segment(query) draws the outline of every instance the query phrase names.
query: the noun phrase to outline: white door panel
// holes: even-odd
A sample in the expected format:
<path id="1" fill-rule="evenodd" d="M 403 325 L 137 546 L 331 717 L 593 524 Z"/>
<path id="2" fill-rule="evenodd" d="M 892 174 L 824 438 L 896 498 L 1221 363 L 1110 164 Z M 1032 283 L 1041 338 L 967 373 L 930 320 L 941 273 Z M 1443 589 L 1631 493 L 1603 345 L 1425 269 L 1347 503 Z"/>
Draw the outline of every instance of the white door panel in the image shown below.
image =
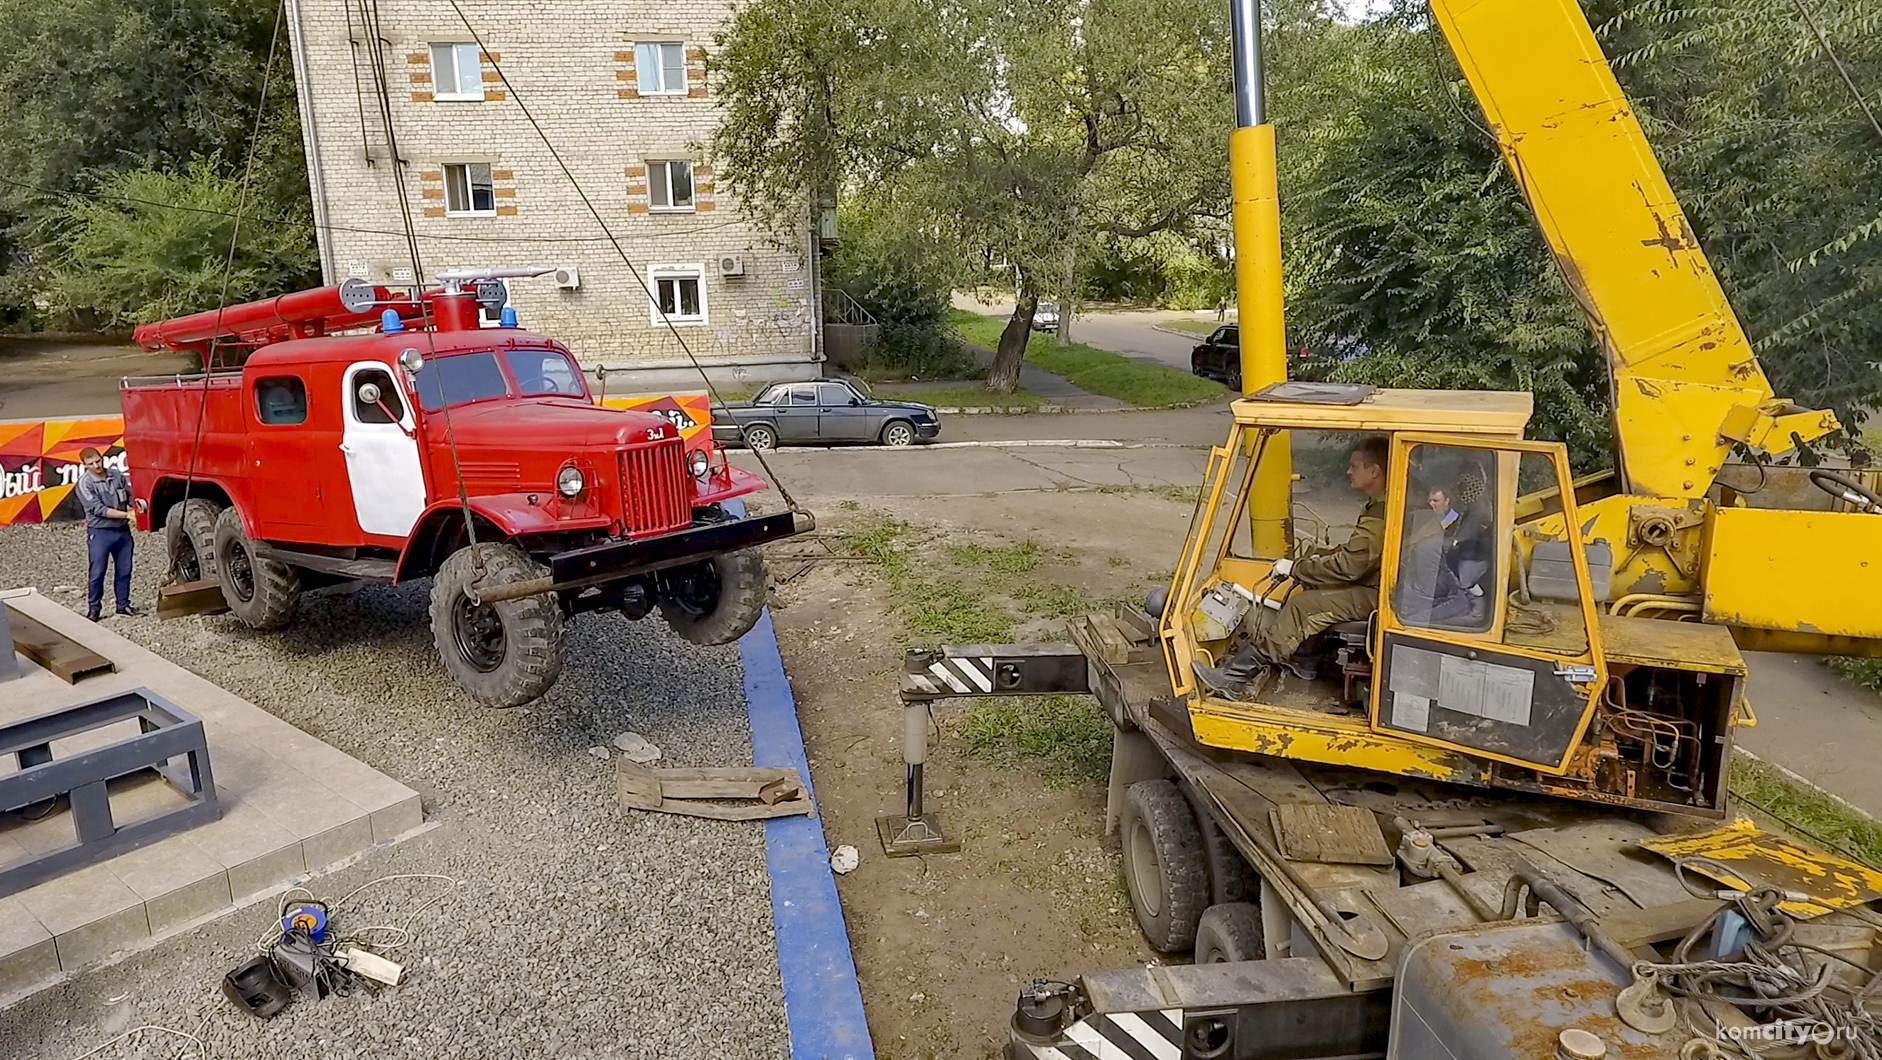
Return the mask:
<path id="1" fill-rule="evenodd" d="M 412 401 L 394 381 L 394 374 L 384 363 L 368 361 L 350 365 L 345 374 L 341 399 L 345 412 L 342 444 L 358 523 L 365 534 L 407 536 L 426 506 L 426 489 L 416 440 L 407 432 L 413 430 Z M 356 377 L 373 372 L 384 393 L 382 403 L 399 417 L 399 422 L 363 422 Z"/>

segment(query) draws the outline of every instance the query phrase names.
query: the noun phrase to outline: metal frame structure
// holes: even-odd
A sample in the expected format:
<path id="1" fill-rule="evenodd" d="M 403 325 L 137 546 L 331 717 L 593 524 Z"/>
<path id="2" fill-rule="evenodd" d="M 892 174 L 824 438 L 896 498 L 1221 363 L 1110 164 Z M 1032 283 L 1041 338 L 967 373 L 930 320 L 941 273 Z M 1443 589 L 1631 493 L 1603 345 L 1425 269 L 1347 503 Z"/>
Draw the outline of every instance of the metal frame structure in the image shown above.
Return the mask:
<path id="1" fill-rule="evenodd" d="M 202 721 L 147 688 L 138 688 L 0 726 L 0 754 L 16 755 L 19 771 L 0 777 L 0 815 L 67 797 L 77 842 L 0 869 L 0 898 L 221 817 Z M 114 821 L 107 790 L 109 781 L 153 768 L 188 798 L 185 804 L 122 826 Z M 133 718 L 139 722 L 140 734 L 55 760 L 52 743 Z"/>

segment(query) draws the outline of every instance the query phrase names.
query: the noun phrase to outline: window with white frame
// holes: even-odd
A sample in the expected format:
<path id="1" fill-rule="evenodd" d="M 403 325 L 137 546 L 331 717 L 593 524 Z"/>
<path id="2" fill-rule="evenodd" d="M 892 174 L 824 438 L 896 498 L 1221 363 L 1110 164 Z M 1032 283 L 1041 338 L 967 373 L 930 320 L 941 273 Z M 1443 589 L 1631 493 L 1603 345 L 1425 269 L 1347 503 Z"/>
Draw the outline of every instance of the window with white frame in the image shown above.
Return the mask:
<path id="1" fill-rule="evenodd" d="M 457 163 L 443 165 L 447 216 L 494 216 L 496 212 L 492 166 L 487 163 Z"/>
<path id="2" fill-rule="evenodd" d="M 640 95 L 683 93 L 687 91 L 684 50 L 681 42 L 649 42 L 636 44 L 635 61 Z"/>
<path id="3" fill-rule="evenodd" d="M 431 61 L 434 93 L 433 100 L 484 100 L 484 93 L 478 45 L 471 43 L 432 43 L 431 48 Z"/>
<path id="4" fill-rule="evenodd" d="M 693 163 L 687 160 L 648 161 L 649 197 L 650 209 L 656 211 L 691 211 L 695 209 Z"/>
<path id="5" fill-rule="evenodd" d="M 654 296 L 650 321 L 657 326 L 670 322 L 676 324 L 704 324 L 707 318 L 705 271 L 702 263 L 684 264 L 658 264 L 649 266 L 648 273 Z"/>

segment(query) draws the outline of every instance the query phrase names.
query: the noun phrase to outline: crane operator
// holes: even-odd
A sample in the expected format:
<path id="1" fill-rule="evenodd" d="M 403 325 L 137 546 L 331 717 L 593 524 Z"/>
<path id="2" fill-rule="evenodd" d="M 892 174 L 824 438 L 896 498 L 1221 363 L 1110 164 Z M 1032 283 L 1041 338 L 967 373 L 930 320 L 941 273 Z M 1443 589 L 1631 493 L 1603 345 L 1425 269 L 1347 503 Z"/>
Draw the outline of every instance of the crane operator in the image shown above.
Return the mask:
<path id="1" fill-rule="evenodd" d="M 1251 608 L 1236 630 L 1240 643 L 1219 667 L 1209 667 L 1196 660 L 1193 668 L 1202 685 L 1217 697 L 1234 700 L 1250 681 L 1268 667 L 1285 666 L 1305 680 L 1316 676 L 1313 661 L 1296 660 L 1295 653 L 1307 639 L 1341 622 L 1367 620 L 1378 607 L 1381 563 L 1385 534 L 1384 503 L 1387 490 L 1388 441 L 1380 435 L 1363 439 L 1350 453 L 1347 474 L 1350 484 L 1368 499 L 1349 538 L 1342 546 L 1318 549 L 1297 560 L 1281 559 L 1274 564 L 1274 576 L 1289 578 L 1300 587 L 1277 609 L 1258 605 Z"/>

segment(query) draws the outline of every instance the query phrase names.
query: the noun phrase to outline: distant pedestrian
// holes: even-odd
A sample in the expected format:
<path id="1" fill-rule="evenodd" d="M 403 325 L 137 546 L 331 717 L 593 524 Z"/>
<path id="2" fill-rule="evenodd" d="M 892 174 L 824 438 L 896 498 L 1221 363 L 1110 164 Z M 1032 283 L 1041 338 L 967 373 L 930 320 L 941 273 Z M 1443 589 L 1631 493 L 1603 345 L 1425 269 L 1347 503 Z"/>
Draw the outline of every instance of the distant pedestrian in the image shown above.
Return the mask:
<path id="1" fill-rule="evenodd" d="M 85 471 L 80 475 L 76 488 L 84 514 L 88 548 L 88 577 L 87 617 L 93 621 L 99 620 L 107 561 L 114 567 L 116 614 L 137 615 L 130 601 L 130 586 L 133 557 L 133 539 L 129 524 L 132 502 L 129 481 L 122 471 L 107 468 L 100 450 L 88 447 L 79 454 Z"/>
<path id="2" fill-rule="evenodd" d="M 1215 321 L 1222 322 L 1225 318 L 1229 302 L 1226 295 L 1219 298 L 1215 310 Z"/>

